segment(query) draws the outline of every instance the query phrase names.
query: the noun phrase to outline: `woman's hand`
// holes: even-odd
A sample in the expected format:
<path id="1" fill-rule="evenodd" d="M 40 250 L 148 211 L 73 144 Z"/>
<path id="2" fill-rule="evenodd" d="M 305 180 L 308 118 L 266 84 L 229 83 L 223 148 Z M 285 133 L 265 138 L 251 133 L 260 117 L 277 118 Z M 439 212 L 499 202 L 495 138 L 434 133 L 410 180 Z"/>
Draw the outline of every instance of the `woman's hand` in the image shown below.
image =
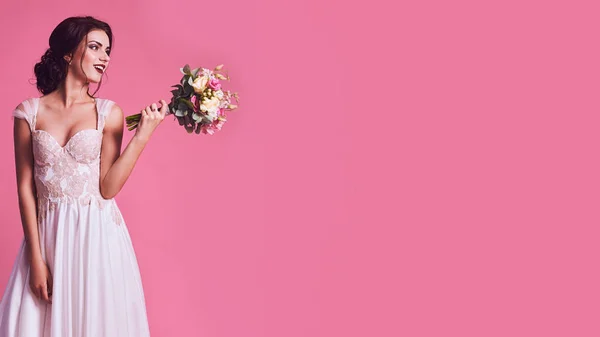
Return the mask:
<path id="1" fill-rule="evenodd" d="M 144 141 L 148 141 L 150 137 L 156 128 L 164 119 L 168 110 L 168 104 L 163 100 L 158 101 L 162 104 L 160 111 L 157 107 L 157 103 L 153 103 L 141 111 L 141 118 L 137 126 L 135 136 L 144 140 Z"/>
<path id="2" fill-rule="evenodd" d="M 52 286 L 53 282 L 51 273 L 46 263 L 41 259 L 36 259 L 31 261 L 30 266 L 29 286 L 34 295 L 39 299 L 43 300 L 49 303 L 52 303 Z"/>

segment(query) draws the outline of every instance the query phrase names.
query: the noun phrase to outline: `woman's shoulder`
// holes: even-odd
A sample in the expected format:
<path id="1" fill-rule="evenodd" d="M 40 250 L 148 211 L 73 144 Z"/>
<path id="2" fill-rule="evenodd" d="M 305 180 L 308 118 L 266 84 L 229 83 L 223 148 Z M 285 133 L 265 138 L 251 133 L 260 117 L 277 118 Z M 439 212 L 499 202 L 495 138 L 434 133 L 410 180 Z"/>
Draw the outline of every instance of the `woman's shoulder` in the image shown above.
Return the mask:
<path id="1" fill-rule="evenodd" d="M 114 104 L 114 101 L 108 98 L 102 97 L 95 97 L 95 99 L 99 102 L 113 102 Z"/>
<path id="2" fill-rule="evenodd" d="M 33 97 L 28 97 L 20 101 L 17 105 L 17 107 L 22 106 L 31 105 L 38 102 L 40 98 L 41 97 L 35 97 L 31 96 Z"/>
<path id="3" fill-rule="evenodd" d="M 121 125 L 124 118 L 124 114 L 120 106 L 113 100 L 106 98 L 97 98 L 98 102 L 98 106 L 99 112 L 102 116 L 105 121 L 110 124 Z"/>
<path id="4" fill-rule="evenodd" d="M 13 110 L 12 115 L 15 117 L 28 119 L 35 111 L 40 97 L 29 97 L 24 99 L 17 104 Z"/>
<path id="5" fill-rule="evenodd" d="M 96 99 L 99 110 L 100 113 L 105 116 L 109 115 L 113 108 L 116 104 L 117 103 L 113 100 L 106 98 L 97 97 Z"/>

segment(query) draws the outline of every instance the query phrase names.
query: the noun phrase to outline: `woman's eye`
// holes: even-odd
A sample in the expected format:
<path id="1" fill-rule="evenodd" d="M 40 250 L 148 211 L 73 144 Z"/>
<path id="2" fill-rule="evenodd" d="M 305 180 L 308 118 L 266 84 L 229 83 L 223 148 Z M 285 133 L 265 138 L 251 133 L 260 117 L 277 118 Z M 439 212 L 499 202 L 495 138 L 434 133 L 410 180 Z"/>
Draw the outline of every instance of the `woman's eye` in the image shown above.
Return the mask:
<path id="1" fill-rule="evenodd" d="M 92 48 L 94 50 L 96 50 L 98 48 L 96 45 L 93 45 L 89 47 Z M 96 49 L 94 49 L 95 47 Z"/>

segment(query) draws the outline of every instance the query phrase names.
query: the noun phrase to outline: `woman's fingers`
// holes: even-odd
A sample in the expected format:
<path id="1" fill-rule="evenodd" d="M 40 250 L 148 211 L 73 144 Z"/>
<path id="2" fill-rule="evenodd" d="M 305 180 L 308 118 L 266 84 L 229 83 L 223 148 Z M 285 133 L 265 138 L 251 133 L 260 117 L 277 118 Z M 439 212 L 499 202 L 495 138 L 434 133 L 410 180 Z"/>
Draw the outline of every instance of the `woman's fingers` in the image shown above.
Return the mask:
<path id="1" fill-rule="evenodd" d="M 168 110 L 168 105 L 166 101 L 161 99 L 159 102 L 161 103 L 160 115 L 164 118 Z"/>
<path id="2" fill-rule="evenodd" d="M 30 288 L 34 296 L 39 299 L 40 297 L 40 293 L 37 287 L 33 286 L 30 287 Z"/>
<path id="3" fill-rule="evenodd" d="M 162 104 L 159 110 L 158 106 L 156 102 L 152 103 L 141 110 L 140 114 L 141 116 L 140 120 L 138 123 L 138 130 L 142 129 L 145 130 L 147 128 L 143 125 L 148 125 L 148 131 L 143 131 L 152 133 L 154 130 L 164 119 L 169 109 L 168 105 L 166 101 L 161 99 L 158 103 Z"/>
<path id="4" fill-rule="evenodd" d="M 168 105 L 166 101 L 161 99 L 159 102 L 161 106 L 159 110 L 157 103 L 153 103 L 150 105 L 145 107 L 141 112 L 141 116 L 147 115 L 147 118 L 154 119 L 158 119 L 162 120 L 166 115 L 168 111 Z"/>
<path id="5" fill-rule="evenodd" d="M 48 294 L 48 290 L 47 285 L 43 285 L 39 287 L 41 288 L 40 290 L 42 297 L 42 299 L 48 302 L 50 302 Z"/>
<path id="6" fill-rule="evenodd" d="M 144 110 L 150 119 L 157 119 L 162 120 L 164 116 L 165 116 L 168 109 L 168 105 L 165 100 L 160 100 L 159 103 L 163 104 L 159 110 L 158 107 L 157 103 L 153 103 L 149 106 L 147 106 Z"/>
<path id="7" fill-rule="evenodd" d="M 148 113 L 152 120 L 157 118 L 158 111 L 155 103 L 152 104 L 152 105 L 148 107 L 149 111 Z"/>
<path id="8" fill-rule="evenodd" d="M 53 285 L 53 280 L 52 275 L 53 274 L 49 273 L 48 280 L 48 295 L 50 303 L 52 303 Z"/>

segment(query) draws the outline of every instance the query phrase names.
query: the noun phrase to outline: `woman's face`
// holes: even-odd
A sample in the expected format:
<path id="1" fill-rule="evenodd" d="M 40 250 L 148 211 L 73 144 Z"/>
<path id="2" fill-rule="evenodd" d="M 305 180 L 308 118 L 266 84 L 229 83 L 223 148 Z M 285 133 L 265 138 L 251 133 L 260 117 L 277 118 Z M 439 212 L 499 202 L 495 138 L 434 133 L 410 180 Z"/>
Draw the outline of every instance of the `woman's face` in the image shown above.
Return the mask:
<path id="1" fill-rule="evenodd" d="M 109 39 L 107 34 L 101 30 L 92 30 L 87 35 L 87 40 L 84 38 L 73 55 L 71 64 L 69 66 L 69 72 L 86 83 L 99 83 L 107 68 L 110 60 L 109 56 L 111 47 L 109 44 Z M 87 76 L 87 82 L 85 81 Z"/>

